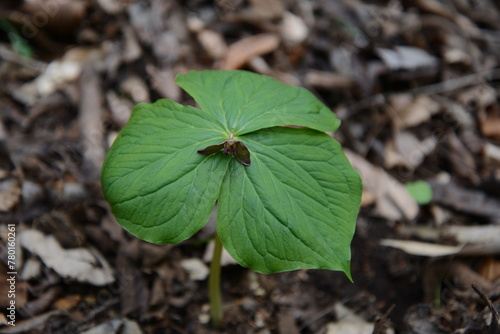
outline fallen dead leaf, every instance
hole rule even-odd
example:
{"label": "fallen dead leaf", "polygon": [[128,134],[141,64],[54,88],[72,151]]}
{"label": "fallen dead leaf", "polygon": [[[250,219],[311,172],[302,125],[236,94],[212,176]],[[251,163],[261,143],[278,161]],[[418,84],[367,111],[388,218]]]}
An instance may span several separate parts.
{"label": "fallen dead leaf", "polygon": [[317,88],[324,89],[348,89],[354,87],[354,81],[351,79],[341,75],[335,73],[315,70],[310,70],[306,73],[305,80],[306,84]]}
{"label": "fallen dead leaf", "polygon": [[345,150],[345,154],[350,161],[353,167],[360,172],[364,189],[372,192],[376,194],[376,210],[379,215],[388,219],[395,220],[403,219],[412,220],[416,217],[419,211],[419,206],[407,191],[405,187],[394,178],[388,174],[382,169],[373,165],[365,159],[349,150]]}
{"label": "fallen dead leaf", "polygon": [[490,256],[486,258],[486,260],[482,266],[478,269],[478,272],[482,277],[490,282],[496,282],[500,277],[500,261],[495,259],[495,258]]}
{"label": "fallen dead leaf", "polygon": [[413,169],[419,166],[424,161],[425,157],[434,151],[438,142],[432,137],[420,141],[415,135],[408,131],[397,131],[394,135],[392,140],[389,140],[386,145],[384,153],[385,157],[385,168],[392,168],[396,166],[404,166],[410,169]]}
{"label": "fallen dead leaf", "polygon": [[[7,272],[6,267],[2,266],[0,267],[3,271],[0,274],[0,279],[2,283],[0,286],[0,307],[5,308],[10,305],[11,298],[9,298],[9,293],[10,285],[7,280],[11,277]],[[17,280],[15,287],[15,295],[16,307],[19,308],[24,307],[27,301],[28,297],[28,290],[29,288],[27,282]]]}
{"label": "fallen dead leaf", "polygon": [[46,266],[52,269],[63,278],[68,278],[98,286],[109,284],[115,281],[111,268],[104,258],[95,250],[91,251],[85,248],[80,248],[66,249],[62,248],[57,240],[51,235],[47,236],[36,230],[24,230],[19,233],[19,241],[22,247],[34,254],[40,257]]}
{"label": "fallen dead leaf", "polygon": [[217,32],[210,29],[202,29],[197,35],[198,40],[203,48],[213,59],[221,59],[227,51],[228,47],[222,35]]}
{"label": "fallen dead leaf", "polygon": [[380,243],[381,245],[395,248],[403,251],[409,254],[414,255],[432,257],[437,257],[458,254],[462,249],[464,245],[456,246],[452,246],[442,245],[431,243],[407,240],[382,239]]}
{"label": "fallen dead leaf", "polygon": [[114,15],[121,13],[123,11],[124,7],[123,1],[115,0],[96,0],[99,5],[107,14]]}
{"label": "fallen dead leaf", "polygon": [[286,43],[292,46],[297,45],[305,41],[309,35],[309,29],[305,23],[300,17],[293,14],[288,11],[284,13],[282,22],[280,27],[280,31],[283,39]]}
{"label": "fallen dead leaf", "polygon": [[435,68],[438,64],[437,58],[431,55],[426,51],[417,47],[401,46],[397,46],[393,49],[377,48],[376,51],[378,55],[383,61],[387,67],[394,71],[402,70],[413,71],[422,68]]}
{"label": "fallen dead leaf", "polygon": [[395,126],[399,129],[406,129],[404,128],[415,126],[427,121],[440,110],[440,104],[428,96],[426,95],[420,95],[415,98],[410,94],[403,93],[401,94],[392,94],[389,98],[388,102],[389,102],[387,110],[393,121]]}
{"label": "fallen dead leaf", "polygon": [[430,182],[433,192],[433,201],[452,208],[457,211],[488,218],[494,222],[499,220],[500,214],[500,200],[487,196],[484,192],[474,189],[463,188],[453,183],[446,183],[442,184],[437,182]]}
{"label": "fallen dead leaf", "polygon": [[275,34],[271,33],[265,33],[256,35],[244,38],[230,45],[221,65],[221,69],[226,70],[232,70],[242,68],[252,57],[263,55],[275,50],[276,50],[279,45],[280,41],[279,37]]}
{"label": "fallen dead leaf", "polygon": [[81,302],[82,298],[81,296],[76,294],[71,294],[73,295],[68,295],[58,299],[55,301],[53,306],[58,310],[67,311],[75,307]]}
{"label": "fallen dead leaf", "polygon": [[185,269],[188,273],[191,280],[205,280],[209,274],[209,270],[207,266],[199,259],[195,258],[190,258],[192,259],[185,259],[180,262],[181,267]]}
{"label": "fallen dead leaf", "polygon": [[[331,322],[327,324],[325,330],[326,334],[335,334],[339,333],[346,334],[370,334],[374,333],[375,323],[368,322],[352,310],[340,303],[336,303],[334,306],[335,313],[338,320],[337,322]],[[391,328],[387,328],[385,334],[393,334],[394,330]]]}
{"label": "fallen dead leaf", "polygon": [[21,188],[18,181],[14,179],[9,179],[0,181],[0,212],[8,212],[14,208],[18,204],[21,197]]}
{"label": "fallen dead leaf", "polygon": [[66,52],[62,58],[50,62],[44,72],[35,79],[25,84],[18,90],[13,93],[14,97],[18,100],[27,105],[35,105],[41,97],[46,97],[65,85],[78,79],[86,62],[92,62],[96,67],[101,67],[104,54],[101,49],[93,47],[76,47]]}
{"label": "fallen dead leaf", "polygon": [[[494,169],[499,168],[500,168],[500,146],[494,145],[490,143],[486,143],[484,146],[483,151],[484,159],[487,166]],[[500,126],[500,121],[499,124],[499,128]]]}
{"label": "fallen dead leaf", "polygon": [[82,332],[82,334],[111,334],[115,333],[126,334],[142,334],[142,331],[139,326],[136,322],[125,318],[126,319],[115,319],[99,325],[93,328],[86,331]]}
{"label": "fallen dead leaf", "polygon": [[32,317],[26,320],[16,321],[16,327],[10,326],[6,328],[0,328],[0,333],[10,334],[25,333],[29,333],[39,329],[43,327],[43,326],[51,317],[56,316],[63,314],[64,313],[58,310],[53,310],[38,316]]}

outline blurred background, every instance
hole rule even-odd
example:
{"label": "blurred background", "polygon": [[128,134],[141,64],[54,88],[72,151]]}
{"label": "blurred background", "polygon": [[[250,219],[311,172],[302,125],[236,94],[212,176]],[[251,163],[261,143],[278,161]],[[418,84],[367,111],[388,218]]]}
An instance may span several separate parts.
{"label": "blurred background", "polygon": [[[493,0],[393,0],[389,1],[307,0],[148,0],[3,0],[0,4],[0,265],[0,333],[251,333],[268,334],[325,333],[498,333],[500,261],[500,4]],[[262,276],[226,260],[222,275],[225,321],[221,330],[210,327],[207,285],[207,243],[201,242],[211,234],[209,227],[182,244],[157,246],[143,242],[127,234],[116,222],[102,196],[99,181],[100,168],[109,145],[126,123],[135,104],[165,98],[194,106],[194,101],[175,84],[175,74],[204,69],[243,69],[274,77],[286,83],[308,88],[343,120],[340,129],[331,135],[342,143],[353,166],[361,172],[364,184],[362,205],[352,246],[352,283],[341,273],[312,269]],[[8,326],[9,288],[9,224],[15,224],[16,327]]]}

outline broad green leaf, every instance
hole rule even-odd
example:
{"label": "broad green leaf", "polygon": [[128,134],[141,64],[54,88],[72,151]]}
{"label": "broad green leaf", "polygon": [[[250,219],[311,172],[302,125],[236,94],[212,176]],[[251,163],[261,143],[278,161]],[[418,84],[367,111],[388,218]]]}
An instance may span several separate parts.
{"label": "broad green leaf", "polygon": [[104,196],[108,200],[119,223],[131,233],[144,240],[155,243],[177,243],[190,237],[205,225],[217,199],[220,186],[230,160],[221,155],[203,156],[196,151],[214,142],[220,142],[226,139],[206,113],[196,108],[180,105],[168,100],[160,100],[153,104],[141,104],[135,107],[129,122],[121,132],[108,153],[102,169],[101,178]]}
{"label": "broad green leaf", "polygon": [[276,126],[289,125],[307,127],[322,131],[335,131],[341,123],[333,113],[311,93],[304,88],[287,85],[269,77],[245,71],[208,71],[193,71],[183,75],[178,75],[176,79],[177,84],[187,91],[196,101],[202,109],[209,112],[228,133],[233,133],[237,136],[257,130]]}
{"label": "broad green leaf", "polygon": [[[361,194],[361,182],[358,174],[350,165],[337,142],[321,131],[334,131],[340,123],[330,110],[305,89],[285,85],[273,79],[243,71],[204,71],[178,75],[177,82],[195,98],[202,109],[180,105],[170,100],[160,100],[153,104],[141,104],[134,108],[131,118],[113,144],[105,159],[101,175],[103,193],[119,223],[130,232],[140,238],[153,243],[177,243],[190,237],[206,223],[214,205],[218,201],[217,231],[224,246],[239,263],[259,272],[267,273],[306,268],[320,268],[344,271],[349,277],[350,251],[349,246],[353,235]],[[283,127],[279,125],[292,125],[311,128],[303,129]]]}
{"label": "broad green leaf", "polygon": [[270,273],[305,268],[318,268],[344,271],[349,277],[350,257],[350,243],[353,236],[356,218],[360,204],[361,184],[359,175],[350,165],[338,143],[326,134],[311,130],[276,127],[248,134],[239,138],[248,148],[252,157],[252,165],[247,169],[235,162],[231,162],[228,171],[222,184],[218,207],[217,232],[225,248],[240,264],[262,273]]}

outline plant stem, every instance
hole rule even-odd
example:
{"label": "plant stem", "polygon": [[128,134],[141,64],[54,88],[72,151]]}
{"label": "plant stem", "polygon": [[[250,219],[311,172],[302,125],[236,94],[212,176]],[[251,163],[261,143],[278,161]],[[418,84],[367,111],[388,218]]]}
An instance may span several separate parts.
{"label": "plant stem", "polygon": [[210,267],[209,286],[209,297],[211,309],[212,324],[217,328],[220,328],[222,320],[221,284],[220,280],[221,272],[221,264],[222,244],[217,234],[215,234],[214,240],[215,244],[214,248],[213,255]]}

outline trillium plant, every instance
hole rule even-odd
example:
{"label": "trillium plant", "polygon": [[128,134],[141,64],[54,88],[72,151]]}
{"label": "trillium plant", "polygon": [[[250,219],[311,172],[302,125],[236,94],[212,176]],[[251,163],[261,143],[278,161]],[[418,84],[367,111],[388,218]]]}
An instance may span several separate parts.
{"label": "trillium plant", "polygon": [[137,104],[128,123],[121,131],[108,152],[101,173],[103,193],[119,223],[136,237],[155,244],[174,244],[190,238],[206,224],[215,204],[217,209],[215,248],[209,281],[210,299],[214,324],[221,322],[220,300],[220,255],[223,247],[241,265],[260,273],[272,273],[309,268],[343,271],[350,278],[350,247],[360,203],[361,185],[359,174],[351,166],[338,142],[324,132],[334,132],[341,123],[328,108],[306,89],[283,84],[272,78],[244,71],[226,71],[206,70],[177,75],[176,82],[196,100],[201,109],[164,99],[151,104]]}

